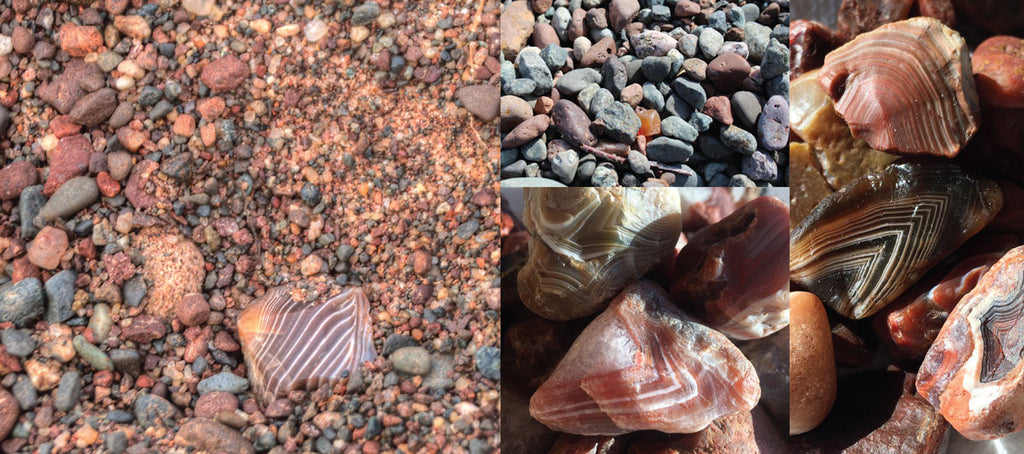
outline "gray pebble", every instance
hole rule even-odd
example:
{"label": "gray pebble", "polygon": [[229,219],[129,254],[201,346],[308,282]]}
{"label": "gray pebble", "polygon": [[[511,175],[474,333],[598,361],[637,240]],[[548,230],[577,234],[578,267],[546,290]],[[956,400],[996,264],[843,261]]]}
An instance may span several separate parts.
{"label": "gray pebble", "polygon": [[729,148],[737,152],[747,155],[752,154],[756,149],[757,141],[754,135],[734,125],[723,129],[720,135],[721,142]]}
{"label": "gray pebble", "polygon": [[197,386],[197,390],[201,395],[216,391],[221,391],[236,394],[246,391],[249,387],[249,381],[230,372],[222,372],[201,381]]}
{"label": "gray pebble", "polygon": [[721,33],[725,33],[729,27],[725,12],[721,10],[717,10],[708,15],[708,26],[713,29]]}
{"label": "gray pebble", "polygon": [[697,35],[687,34],[679,38],[676,48],[687,58],[696,57],[697,53],[699,39]]}
{"label": "gray pebble", "polygon": [[40,228],[35,226],[33,221],[47,201],[47,198],[43,195],[44,185],[35,185],[23,189],[19,197],[18,209],[21,221],[21,234],[23,239],[32,239],[39,232]]}
{"label": "gray pebble", "polygon": [[140,91],[137,101],[142,106],[152,106],[162,99],[163,94],[162,91],[152,86],[146,85]]}
{"label": "gray pebble", "polygon": [[505,93],[508,95],[519,97],[526,97],[534,94],[537,90],[537,85],[535,81],[525,78],[519,78],[512,81],[506,88]]}
{"label": "gray pebble", "polygon": [[591,182],[594,187],[613,187],[618,186],[618,175],[612,166],[608,163],[604,163],[596,167],[591,178]]}
{"label": "gray pebble", "polygon": [[67,412],[76,406],[82,390],[83,383],[80,375],[77,371],[71,370],[64,373],[61,378],[54,397],[54,405],[57,410]]}
{"label": "gray pebble", "polygon": [[126,433],[122,430],[118,430],[107,435],[105,439],[105,446],[109,454],[121,454],[126,451],[128,442]]}
{"label": "gray pebble", "polygon": [[550,91],[553,85],[553,81],[551,72],[539,54],[534,52],[520,52],[517,57],[517,66],[519,74],[535,82],[536,86],[534,93],[539,95]]}
{"label": "gray pebble", "polygon": [[626,86],[628,77],[626,68],[623,62],[612,54],[603,64],[601,70],[601,86],[609,91],[617,98],[621,93],[622,89]]}
{"label": "gray pebble", "polygon": [[705,28],[700,34],[698,43],[702,53],[707,59],[712,59],[718,55],[724,42],[724,38],[720,32],[712,28]]}
{"label": "gray pebble", "polygon": [[724,160],[733,156],[735,152],[724,144],[716,137],[711,134],[701,134],[697,141],[697,149],[701,151],[701,153],[709,159],[717,161]]}
{"label": "gray pebble", "polygon": [[771,29],[758,23],[749,21],[743,26],[744,34],[744,42],[746,43],[750,53],[749,57],[752,63],[758,63],[760,62],[769,43]]}
{"label": "gray pebble", "polygon": [[595,93],[589,104],[589,109],[588,111],[592,117],[597,117],[597,114],[601,112],[617,101],[616,98],[609,90],[602,88]]}
{"label": "gray pebble", "polygon": [[648,81],[658,82],[667,78],[671,72],[674,60],[671,56],[659,57],[653,56],[642,59],[641,70]]}
{"label": "gray pebble", "polygon": [[387,336],[381,354],[384,356],[389,356],[400,348],[420,345],[419,342],[410,336],[399,334],[394,334],[394,333]]}
{"label": "gray pebble", "polygon": [[643,100],[641,101],[641,105],[658,111],[664,110],[665,100],[663,95],[654,84],[648,83],[644,83],[642,87],[643,93]]}
{"label": "gray pebble", "polygon": [[37,406],[38,404],[38,395],[37,391],[28,378],[21,378],[13,385],[11,390],[20,407],[23,411],[27,411]]}
{"label": "gray pebble", "polygon": [[722,162],[709,162],[704,166],[703,173],[704,179],[709,181],[713,179],[715,175],[724,172],[729,166],[729,164]]}
{"label": "gray pebble", "polygon": [[789,65],[790,52],[787,46],[783,45],[779,41],[772,39],[764,54],[761,65],[761,76],[766,79],[770,79],[778,76],[788,71]]}
{"label": "gray pebble", "polygon": [[32,277],[23,279],[15,284],[5,284],[0,287],[0,322],[11,322],[20,328],[28,326],[41,318],[45,312],[45,299],[42,285],[37,278]]}
{"label": "gray pebble", "polygon": [[726,187],[731,186],[731,179],[726,175],[722,173],[716,173],[711,180],[708,180],[708,185],[712,187]]}
{"label": "gray pebble", "polygon": [[463,223],[458,226],[455,233],[461,238],[467,240],[471,238],[476,234],[479,229],[480,224],[478,220],[471,219]]}
{"label": "gray pebble", "polygon": [[177,420],[182,417],[180,410],[167,400],[152,394],[139,394],[136,398],[133,404],[133,408],[136,419],[141,426],[145,428],[157,426],[173,427]]}
{"label": "gray pebble", "polygon": [[579,166],[577,170],[577,178],[581,181],[592,181],[592,178],[597,165],[596,161],[593,155],[589,155],[589,154],[581,158]]}
{"label": "gray pebble", "polygon": [[557,70],[561,68],[565,65],[568,58],[568,53],[565,49],[554,43],[553,42],[540,51],[540,55],[545,64],[552,70]]}
{"label": "gray pebble", "polygon": [[707,95],[702,85],[698,82],[689,79],[685,77],[679,77],[673,83],[673,88],[676,94],[686,101],[696,110],[702,110],[707,100]]}
{"label": "gray pebble", "polygon": [[140,354],[137,351],[128,349],[111,349],[108,354],[111,361],[115,369],[119,372],[137,377],[141,374],[142,366]]}
{"label": "gray pebble", "polygon": [[380,15],[380,6],[375,2],[366,2],[355,8],[353,10],[351,21],[352,25],[367,25],[374,21]]}
{"label": "gray pebble", "polygon": [[749,57],[749,49],[746,43],[742,42],[727,42],[723,44],[720,50],[720,55],[727,53],[733,53],[739,55],[745,59]]}
{"label": "gray pebble", "polygon": [[39,211],[38,217],[43,223],[72,216],[96,202],[99,198],[99,191],[94,179],[87,177],[81,176],[70,179],[60,186],[53,195]]}
{"label": "gray pebble", "polygon": [[651,17],[654,21],[661,22],[668,22],[671,18],[671,11],[668,6],[662,5],[653,5],[651,8]]}
{"label": "gray pebble", "polygon": [[745,129],[752,130],[756,124],[757,119],[761,112],[761,103],[755,94],[749,91],[738,91],[732,95],[731,100],[732,114],[735,122],[741,127]]}
{"label": "gray pebble", "polygon": [[510,85],[516,78],[516,73],[514,64],[511,62],[506,60],[501,63],[500,69],[501,91],[506,94],[508,93]]}
{"label": "gray pebble", "polygon": [[756,21],[760,14],[760,8],[756,4],[752,3],[747,3],[741,7],[747,22]]}
{"label": "gray pebble", "polygon": [[737,174],[732,176],[729,182],[729,186],[734,187],[755,187],[757,186],[750,178],[745,175],[741,174]]}
{"label": "gray pebble", "polygon": [[734,8],[730,9],[727,15],[727,19],[731,22],[733,26],[741,27],[745,24],[746,20],[746,16],[742,8],[732,7]]}
{"label": "gray pebble", "polygon": [[598,113],[597,118],[604,122],[605,128],[604,135],[617,142],[629,144],[633,142],[641,126],[640,119],[629,105],[619,102],[614,102]]}
{"label": "gray pebble", "polygon": [[551,24],[560,40],[563,41],[567,40],[566,32],[571,21],[572,16],[570,11],[562,5],[561,7],[556,8],[551,19]]}
{"label": "gray pebble", "polygon": [[123,296],[125,303],[130,307],[138,307],[142,300],[145,296],[147,291],[146,285],[140,274],[126,281],[122,289]]}
{"label": "gray pebble", "polygon": [[90,343],[81,335],[77,335],[73,340],[73,344],[79,356],[94,368],[98,370],[113,370],[114,366],[111,360],[101,349]]}
{"label": "gray pebble", "polygon": [[768,80],[764,84],[764,88],[766,93],[771,96],[781,96],[788,100],[789,98],[790,87],[789,78],[789,70],[781,75]]}
{"label": "gray pebble", "polygon": [[563,183],[567,184],[571,183],[575,176],[579,162],[577,153],[572,149],[561,151],[554,156],[551,161],[551,169],[559,178]]}
{"label": "gray pebble", "polygon": [[547,160],[547,148],[544,136],[532,140],[521,146],[519,150],[525,160],[537,162]]}
{"label": "gray pebble", "polygon": [[150,120],[155,121],[163,118],[167,116],[173,109],[173,105],[169,102],[165,100],[161,100],[156,103],[150,111],[148,117]]}
{"label": "gray pebble", "polygon": [[396,371],[414,375],[423,375],[429,373],[431,369],[431,358],[429,353],[424,347],[416,346],[399,348],[389,357]]}
{"label": "gray pebble", "polygon": [[672,183],[672,187],[692,187],[705,186],[703,182],[694,170],[687,165],[679,165],[679,172],[672,172],[676,180]]}
{"label": "gray pebble", "polygon": [[501,168],[501,178],[504,179],[523,177],[525,174],[527,164],[524,160],[520,160]]}
{"label": "gray pebble", "polygon": [[72,270],[64,270],[56,274],[46,281],[44,285],[47,298],[47,309],[45,318],[48,323],[53,324],[61,323],[69,319],[75,315],[72,306],[74,301],[75,287],[74,285],[77,278],[77,273]]}
{"label": "gray pebble", "polygon": [[627,157],[627,162],[629,165],[632,172],[639,175],[646,175],[651,173],[650,161],[648,159],[645,155],[636,150],[630,150]]}
{"label": "gray pebble", "polygon": [[672,94],[666,98],[665,110],[672,115],[678,116],[682,118],[689,118],[692,113],[694,113],[694,108],[685,100],[676,94]]}
{"label": "gray pebble", "polygon": [[602,78],[601,73],[592,68],[581,68],[570,71],[562,76],[557,82],[554,87],[563,95],[574,96],[589,85],[602,82]]}
{"label": "gray pebble", "polygon": [[474,358],[477,370],[485,377],[495,381],[500,380],[500,350],[492,346],[481,346],[475,353]]}
{"label": "gray pebble", "polygon": [[590,84],[580,91],[577,97],[577,101],[579,102],[579,106],[585,110],[590,111],[592,101],[594,97],[598,91],[603,90],[600,86],[596,84]]}
{"label": "gray pebble", "polygon": [[697,138],[699,133],[696,128],[687,121],[679,117],[674,116],[670,116],[661,121],[661,131],[663,135],[676,139],[688,142],[694,142]]}
{"label": "gray pebble", "polygon": [[673,163],[684,163],[688,161],[693,154],[693,147],[690,143],[668,137],[663,136],[656,138],[646,145],[647,155],[649,159],[660,162]]}
{"label": "gray pebble", "polygon": [[709,116],[700,112],[694,112],[689,118],[689,122],[700,134],[709,130],[714,120]]}
{"label": "gray pebble", "polygon": [[0,339],[6,350],[10,354],[17,357],[24,358],[30,355],[35,349],[37,345],[36,341],[31,337],[32,331],[28,329],[7,329],[0,332]]}

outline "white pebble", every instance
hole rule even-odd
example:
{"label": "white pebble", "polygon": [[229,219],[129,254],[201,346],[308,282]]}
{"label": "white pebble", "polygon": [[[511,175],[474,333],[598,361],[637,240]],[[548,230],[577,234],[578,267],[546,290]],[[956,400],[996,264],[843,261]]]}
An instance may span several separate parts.
{"label": "white pebble", "polygon": [[13,46],[12,39],[8,36],[4,35],[0,35],[0,56],[5,56],[9,54],[13,51]]}
{"label": "white pebble", "polygon": [[134,80],[131,76],[123,75],[125,76],[118,77],[115,81],[115,88],[120,91],[125,91],[130,89],[134,87]]}
{"label": "white pebble", "polygon": [[319,19],[313,19],[305,25],[304,29],[303,29],[305,37],[308,42],[317,42],[325,36],[327,32],[327,25]]}

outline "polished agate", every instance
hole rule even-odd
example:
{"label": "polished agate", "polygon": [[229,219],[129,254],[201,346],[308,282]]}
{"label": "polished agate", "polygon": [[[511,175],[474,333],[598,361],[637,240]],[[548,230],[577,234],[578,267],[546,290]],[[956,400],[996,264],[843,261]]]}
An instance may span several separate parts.
{"label": "polished agate", "polygon": [[897,356],[908,358],[923,358],[946,320],[949,313],[965,294],[974,289],[982,275],[1011,248],[1021,243],[1014,235],[978,235],[951,256],[952,263],[935,268],[889,306],[885,308],[878,319],[882,327],[881,334],[891,345]]}
{"label": "polished agate", "polygon": [[826,304],[844,316],[859,319],[872,315],[905,291],[928,271],[991,221],[1002,206],[1002,192],[994,181],[966,173],[953,162],[912,162],[897,163],[882,172],[866,176],[825,198],[791,233],[790,275],[792,280],[816,295]]}
{"label": "polished agate", "polygon": [[1024,427],[1024,304],[1024,245],[1013,249],[991,267],[971,292],[964,296],[950,315],[920,367],[917,379],[917,389],[961,435],[973,440],[995,439],[1017,431]]}
{"label": "polished agate", "polygon": [[980,122],[980,108],[972,74],[972,68],[968,47],[958,33],[932,18],[918,17],[882,26],[873,31],[862,34],[827,55],[817,80],[834,102],[836,111],[845,119],[855,137],[862,138],[875,149],[906,154],[924,154],[955,157],[977,130]]}
{"label": "polished agate", "polygon": [[789,210],[785,203],[774,197],[762,196],[747,203],[728,216],[690,236],[687,244],[678,255],[675,266],[676,276],[670,287],[670,293],[675,302],[711,327],[722,332],[731,338],[744,340],[760,338],[771,334],[788,325],[789,321],[788,276],[789,236]]}
{"label": "polished agate", "polygon": [[694,321],[675,308],[661,288],[647,281],[639,281],[627,287],[612,301],[608,308],[585,328],[550,377],[533,395],[530,402],[530,415],[553,430],[583,435],[616,435],[639,430],[655,430],[668,433],[692,433],[702,430],[718,418],[751,410],[760,398],[759,380],[752,365],[724,335]]}
{"label": "polished agate", "polygon": [[520,298],[530,310],[543,317],[554,320],[568,320],[593,314],[604,308],[609,300],[626,286],[640,277],[670,253],[681,232],[680,196],[677,190],[670,188],[524,188],[525,207],[524,223],[531,235],[528,261],[518,275],[517,280]]}
{"label": "polished agate", "polygon": [[237,325],[250,380],[259,399],[266,405],[293,390],[313,390],[322,384],[335,384],[345,373],[358,367],[365,361],[371,361],[377,356],[372,340],[368,301],[359,288],[349,288],[326,300],[308,300],[301,290],[288,286],[282,286],[270,290],[239,314]]}

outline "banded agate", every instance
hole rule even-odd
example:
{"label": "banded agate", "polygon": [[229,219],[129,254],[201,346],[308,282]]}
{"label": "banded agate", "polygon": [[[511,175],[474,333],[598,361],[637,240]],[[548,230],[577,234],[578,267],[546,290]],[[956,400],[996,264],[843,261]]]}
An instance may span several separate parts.
{"label": "banded agate", "polygon": [[718,418],[751,410],[760,398],[759,380],[752,365],[725,336],[690,319],[672,305],[663,290],[648,281],[638,281],[628,287],[612,301],[608,308],[587,326],[551,375],[531,397],[530,415],[553,430],[583,435],[616,435],[639,430],[657,430],[668,433],[692,433],[702,430]]}
{"label": "banded agate", "polygon": [[917,376],[917,389],[961,435],[973,440],[987,440],[1001,437],[1024,428],[1024,312],[1024,245],[1011,250],[983,276],[976,287],[959,302],[926,355]]}
{"label": "banded agate", "polygon": [[825,303],[844,316],[859,319],[870,316],[894,300],[928,271],[991,221],[1002,206],[1002,192],[994,181],[965,173],[958,165],[947,162],[904,162],[893,165],[885,171],[864,177],[825,198],[791,233],[790,279],[816,295]]}
{"label": "banded agate", "polygon": [[313,390],[323,383],[333,384],[339,380],[345,371],[350,371],[377,356],[372,340],[368,301],[359,288],[349,288],[325,301],[309,302],[294,287],[282,286],[270,290],[239,314],[237,325],[250,380],[259,399],[266,405],[293,390]]}
{"label": "banded agate", "polygon": [[788,264],[789,208],[781,201],[771,196],[762,196],[747,203],[723,219],[691,235],[675,262],[676,275],[669,289],[673,300],[713,328],[722,332],[731,338],[744,340],[762,338],[789,325]]}
{"label": "banded agate", "polygon": [[607,302],[628,284],[642,276],[671,252],[681,233],[680,195],[674,188],[524,188],[525,207],[524,223],[531,235],[528,261],[517,277],[519,294],[526,306],[537,315],[553,320],[568,320],[594,314],[606,306]]}
{"label": "banded agate", "polygon": [[864,139],[875,149],[906,154],[926,154],[955,157],[977,130],[980,122],[980,109],[967,45],[958,33],[932,18],[917,17],[881,26],[870,32],[862,34],[827,55],[819,74],[819,83],[835,103],[835,109],[848,123],[855,137]]}

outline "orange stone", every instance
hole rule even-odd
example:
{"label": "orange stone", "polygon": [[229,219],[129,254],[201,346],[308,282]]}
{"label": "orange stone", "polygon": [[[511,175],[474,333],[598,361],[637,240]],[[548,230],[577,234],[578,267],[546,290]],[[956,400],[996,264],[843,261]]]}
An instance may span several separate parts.
{"label": "orange stone", "polygon": [[638,113],[638,115],[641,121],[641,127],[639,131],[639,134],[649,138],[661,134],[661,120],[657,111],[653,109],[649,109]]}
{"label": "orange stone", "polygon": [[102,36],[97,28],[90,26],[80,26],[68,22],[63,25],[59,32],[60,46],[67,54],[73,57],[83,57],[98,50],[102,46],[103,42]]}
{"label": "orange stone", "polygon": [[69,245],[67,235],[64,231],[54,227],[45,226],[37,235],[28,248],[28,258],[31,263],[41,268],[52,270],[58,268],[61,258]]}

